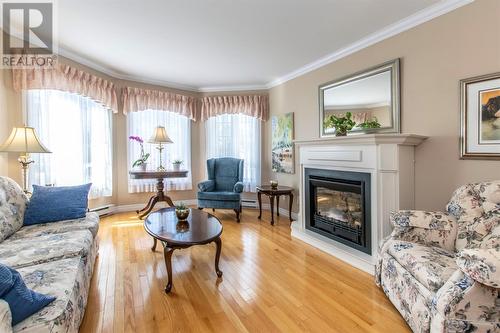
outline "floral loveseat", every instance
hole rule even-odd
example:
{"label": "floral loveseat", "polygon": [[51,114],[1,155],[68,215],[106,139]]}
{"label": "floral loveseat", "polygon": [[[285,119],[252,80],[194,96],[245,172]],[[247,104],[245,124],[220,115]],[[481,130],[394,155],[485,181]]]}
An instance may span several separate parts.
{"label": "floral loveseat", "polygon": [[[98,250],[97,234],[99,219],[97,214],[89,212],[85,218],[23,227],[23,218],[28,199],[18,185],[11,179],[4,177],[0,177],[0,262],[17,270],[22,276],[27,286],[35,291],[57,297],[53,302],[38,312],[11,328],[15,332],[33,332],[42,333],[77,332],[84,314],[94,264]],[[0,328],[4,333],[5,327],[10,327],[10,311],[6,316],[6,302],[0,302]]]}
{"label": "floral loveseat", "polygon": [[447,212],[402,211],[391,214],[394,231],[381,247],[376,273],[376,281],[403,316],[414,332],[500,332],[500,181],[464,185],[456,190],[447,206]]}

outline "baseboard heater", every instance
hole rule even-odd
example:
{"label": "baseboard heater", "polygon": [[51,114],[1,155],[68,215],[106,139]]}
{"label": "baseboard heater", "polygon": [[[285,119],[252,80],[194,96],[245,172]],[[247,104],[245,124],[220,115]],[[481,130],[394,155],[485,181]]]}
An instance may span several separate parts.
{"label": "baseboard heater", "polygon": [[108,215],[114,212],[115,205],[107,205],[106,206],[96,207],[97,208],[88,209],[89,212],[95,212],[100,216]]}
{"label": "baseboard heater", "polygon": [[258,206],[257,202],[256,200],[242,199],[242,207],[253,208],[257,208]]}

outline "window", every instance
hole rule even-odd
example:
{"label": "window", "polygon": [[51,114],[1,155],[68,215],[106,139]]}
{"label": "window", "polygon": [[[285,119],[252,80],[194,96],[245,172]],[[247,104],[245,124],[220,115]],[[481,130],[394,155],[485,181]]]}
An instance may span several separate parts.
{"label": "window", "polygon": [[[162,157],[163,161],[163,165],[167,170],[173,168],[171,163],[175,160],[183,160],[182,169],[191,171],[191,136],[190,120],[186,117],[172,112],[157,110],[146,110],[144,111],[132,112],[128,114],[128,136],[140,136],[144,141],[144,151],[151,154],[147,161],[148,165],[148,169],[156,169],[159,165],[159,154],[156,148],[156,145],[147,143],[157,126],[164,126],[168,135],[173,142],[172,144],[165,144]],[[152,192],[156,191],[156,180],[152,179],[141,180],[129,179],[129,193],[142,192]],[[187,178],[173,178],[164,180],[164,185],[166,190],[188,190],[192,189],[191,172],[189,172]],[[128,145],[128,166],[130,170],[133,164],[140,156],[140,146],[137,142],[129,140]]]}
{"label": "window", "polygon": [[89,198],[112,196],[112,111],[89,98],[77,94],[54,90],[26,90],[25,94],[27,125],[35,128],[41,140],[52,153],[48,154],[33,154],[32,158],[35,162],[29,167],[29,184],[52,185],[60,186],[92,183]]}
{"label": "window", "polygon": [[246,192],[255,192],[255,187],[260,183],[261,157],[261,135],[260,120],[253,117],[241,114],[226,114],[209,118],[206,122],[206,144],[207,158],[226,157],[232,157],[239,158],[244,160],[244,178],[243,180]]}

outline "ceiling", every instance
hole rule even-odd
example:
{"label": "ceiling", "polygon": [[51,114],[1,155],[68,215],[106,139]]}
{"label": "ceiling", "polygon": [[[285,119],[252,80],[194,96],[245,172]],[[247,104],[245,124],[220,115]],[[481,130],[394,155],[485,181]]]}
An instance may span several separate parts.
{"label": "ceiling", "polygon": [[194,90],[220,90],[264,88],[314,66],[316,61],[328,61],[328,57],[351,47],[360,41],[376,42],[373,37],[383,39],[394,33],[395,24],[408,28],[457,7],[468,0],[243,0],[134,0],[66,0],[57,2],[59,50],[61,54],[119,78],[128,79]]}

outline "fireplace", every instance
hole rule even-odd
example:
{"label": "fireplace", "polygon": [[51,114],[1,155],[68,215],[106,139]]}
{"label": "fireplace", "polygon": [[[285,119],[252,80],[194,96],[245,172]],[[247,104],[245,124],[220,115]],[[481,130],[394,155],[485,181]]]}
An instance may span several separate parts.
{"label": "fireplace", "polygon": [[305,220],[307,229],[368,254],[371,254],[371,223],[370,181],[371,177],[369,173],[309,168],[305,168],[304,173],[305,179]]}

